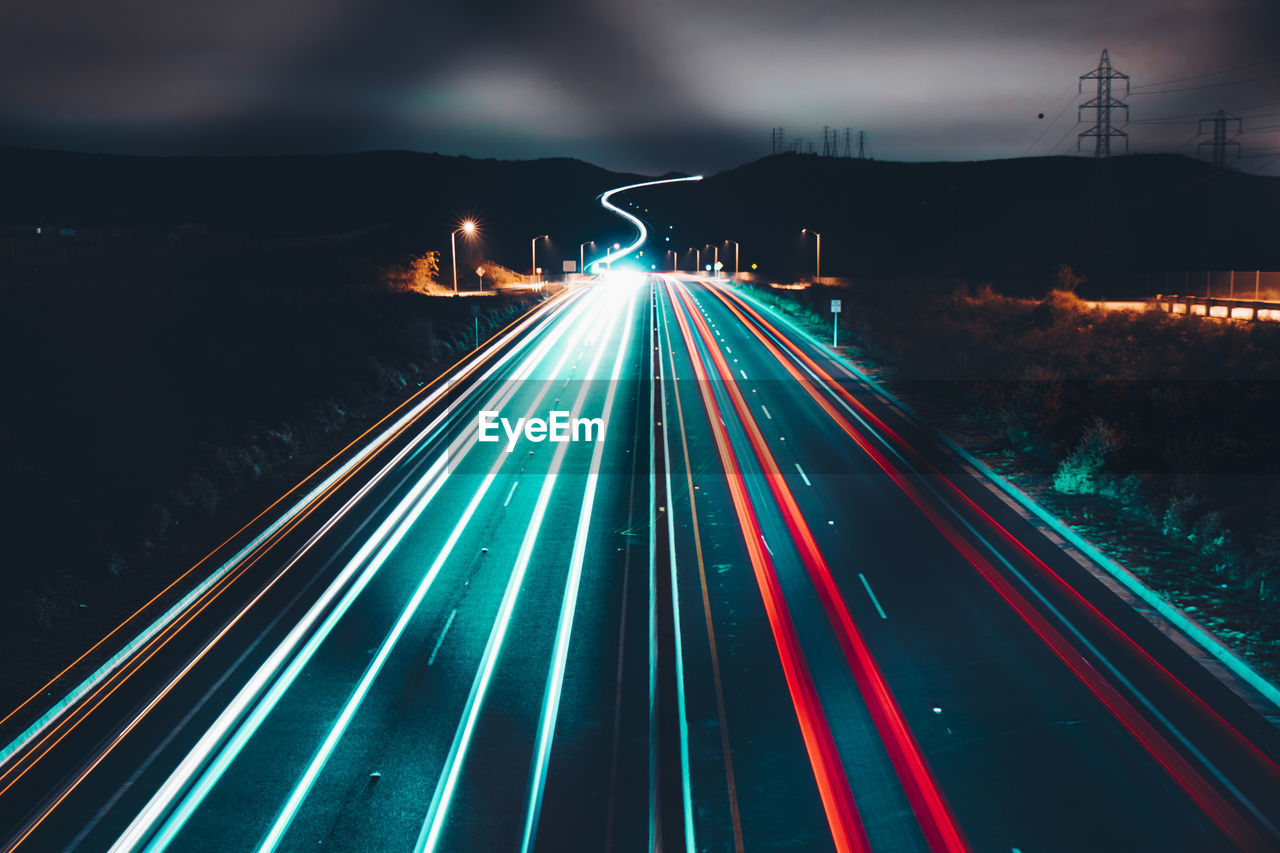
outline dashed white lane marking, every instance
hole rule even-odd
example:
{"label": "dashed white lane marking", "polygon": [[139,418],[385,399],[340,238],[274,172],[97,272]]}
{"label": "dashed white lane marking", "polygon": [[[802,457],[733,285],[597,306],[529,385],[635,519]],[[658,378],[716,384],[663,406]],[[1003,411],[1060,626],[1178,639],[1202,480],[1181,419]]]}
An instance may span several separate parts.
{"label": "dashed white lane marking", "polygon": [[798,462],[795,465],[806,486],[811,486],[811,482],[803,470]]}
{"label": "dashed white lane marking", "polygon": [[763,535],[760,536],[762,542],[765,546],[768,552],[772,557],[773,553],[771,549],[768,545],[767,541]]}
{"label": "dashed white lane marking", "polygon": [[433,665],[435,659],[448,631],[450,628],[457,614],[457,610],[455,607],[451,612],[429,658],[428,666]]}
{"label": "dashed white lane marking", "polygon": [[732,352],[731,348],[726,346],[726,351],[728,354],[732,354]]}
{"label": "dashed white lane marking", "polygon": [[745,370],[740,370],[740,372],[744,380],[748,378],[746,372],[745,374]]}
{"label": "dashed white lane marking", "polygon": [[512,483],[512,485],[504,502],[503,506],[507,507],[515,490],[518,485],[518,481]]}
{"label": "dashed white lane marking", "polygon": [[859,573],[859,577],[871,601],[882,619],[888,618],[871,588],[868,581],[862,573]]}
{"label": "dashed white lane marking", "polygon": [[768,419],[772,420],[772,417],[767,407],[762,404],[762,409],[765,415]]}

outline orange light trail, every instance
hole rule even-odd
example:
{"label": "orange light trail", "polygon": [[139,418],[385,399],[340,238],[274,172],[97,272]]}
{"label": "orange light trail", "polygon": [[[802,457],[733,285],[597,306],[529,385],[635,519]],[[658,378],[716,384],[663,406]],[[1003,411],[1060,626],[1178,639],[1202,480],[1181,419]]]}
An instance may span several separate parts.
{"label": "orange light trail", "polygon": [[[376,457],[379,446],[314,498],[298,515],[247,555],[238,566],[203,593],[138,649],[85,697],[72,706],[49,732],[14,756],[16,760],[0,773],[0,797],[6,792],[220,596],[261,559]],[[255,517],[112,630],[3,719],[9,719],[51,685],[211,557],[378,428],[446,378],[459,383],[494,358],[498,351],[487,346],[519,325],[532,322],[536,315],[556,310],[572,297],[563,293],[529,309],[486,340],[478,359],[473,353],[461,359],[377,421]],[[124,730],[83,769],[7,849],[14,850],[58,807],[108,754],[177,683],[214,646],[211,642],[168,684]],[[222,627],[214,641],[225,635],[286,573],[292,562],[263,587],[233,621]],[[434,409],[434,404],[380,439],[380,447],[388,446]],[[475,361],[460,375],[452,378],[451,373],[471,358]]]}

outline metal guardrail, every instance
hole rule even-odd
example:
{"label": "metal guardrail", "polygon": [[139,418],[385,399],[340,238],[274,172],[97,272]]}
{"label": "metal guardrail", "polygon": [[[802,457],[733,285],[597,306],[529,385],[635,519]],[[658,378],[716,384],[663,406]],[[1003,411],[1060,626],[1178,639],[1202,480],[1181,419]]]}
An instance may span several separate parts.
{"label": "metal guardrail", "polygon": [[1147,301],[1159,310],[1172,314],[1253,321],[1280,321],[1280,301],[1173,295],[1159,294]]}

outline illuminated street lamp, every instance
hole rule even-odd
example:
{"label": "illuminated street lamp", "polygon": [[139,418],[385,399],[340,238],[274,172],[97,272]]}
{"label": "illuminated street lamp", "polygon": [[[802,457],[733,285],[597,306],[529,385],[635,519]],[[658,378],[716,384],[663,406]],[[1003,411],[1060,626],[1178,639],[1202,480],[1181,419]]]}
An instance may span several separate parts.
{"label": "illuminated street lamp", "polygon": [[718,257],[718,245],[714,246],[710,244],[706,244],[704,248],[708,247],[713,248],[713,268],[715,271],[715,276],[718,280],[720,267]]}
{"label": "illuminated street lamp", "polygon": [[531,284],[535,281],[537,267],[536,262],[536,242],[540,239],[549,239],[548,235],[545,234],[534,237],[531,241]]}
{"label": "illuminated street lamp", "polygon": [[734,276],[736,277],[739,272],[739,246],[738,241],[725,239],[724,243],[732,243],[735,248],[735,269]]}
{"label": "illuminated street lamp", "polygon": [[821,266],[821,233],[807,229],[802,229],[802,235],[806,233],[811,233],[815,235],[816,239],[816,269],[815,278],[820,280],[821,276],[820,272]]}
{"label": "illuminated street lamp", "polygon": [[587,241],[587,242],[580,244],[580,251],[579,274],[585,274],[584,249],[586,244],[595,245],[595,241]]}
{"label": "illuminated street lamp", "polygon": [[476,268],[476,273],[478,277],[480,291],[483,291],[483,281],[484,269],[482,265]]}
{"label": "illuminated street lamp", "polygon": [[460,226],[451,233],[451,253],[453,281],[455,296],[458,291],[456,253],[456,235],[460,232],[464,232],[468,235],[474,234],[476,227],[475,221],[465,220]]}

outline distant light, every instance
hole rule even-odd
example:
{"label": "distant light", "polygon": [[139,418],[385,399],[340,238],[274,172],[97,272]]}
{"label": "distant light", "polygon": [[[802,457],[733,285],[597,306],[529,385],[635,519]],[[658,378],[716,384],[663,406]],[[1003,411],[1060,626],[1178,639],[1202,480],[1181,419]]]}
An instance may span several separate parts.
{"label": "distant light", "polygon": [[656,270],[656,265],[652,265],[651,263],[651,270]]}
{"label": "distant light", "polygon": [[711,271],[713,267],[709,264],[705,265],[705,271]]}
{"label": "distant light", "polygon": [[758,268],[757,264],[752,262],[751,267],[752,270],[757,270]]}
{"label": "distant light", "polygon": [[663,239],[668,242],[670,241],[670,237],[668,236]]}
{"label": "distant light", "polygon": [[476,229],[476,223],[471,220],[467,220],[462,223],[462,227],[465,232],[469,234],[474,232]]}

